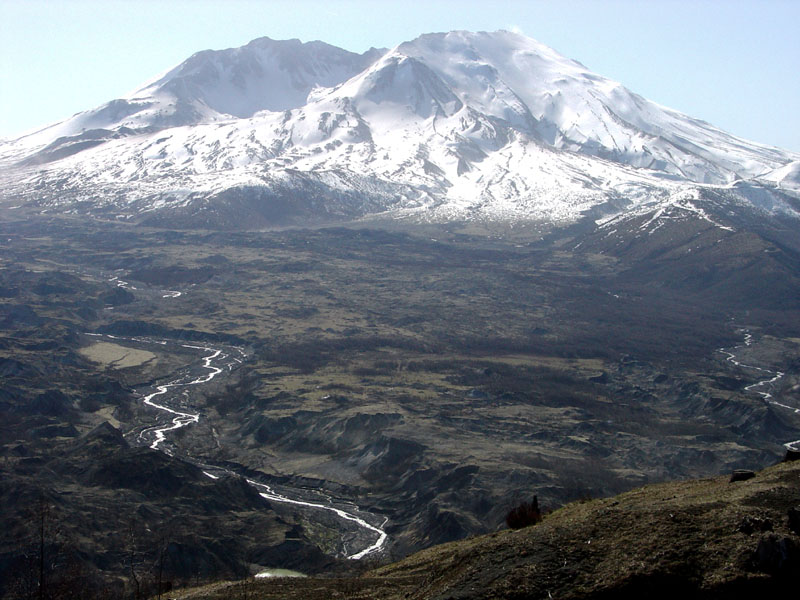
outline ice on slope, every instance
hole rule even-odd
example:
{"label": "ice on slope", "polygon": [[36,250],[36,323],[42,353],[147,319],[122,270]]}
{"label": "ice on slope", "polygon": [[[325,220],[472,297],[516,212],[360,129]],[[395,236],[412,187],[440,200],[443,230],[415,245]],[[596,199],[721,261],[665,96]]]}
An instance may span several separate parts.
{"label": "ice on slope", "polygon": [[[83,198],[92,197],[92,188],[103,187],[103,195],[141,211],[180,205],[240,185],[281,185],[303,175],[332,186],[362,190],[381,200],[383,207],[422,219],[442,220],[459,218],[573,220],[588,210],[611,202],[616,206],[647,203],[695,183],[723,183],[773,172],[777,178],[797,155],[739,140],[710,126],[650,102],[535,41],[509,32],[483,33],[429,34],[385,52],[350,53],[322,43],[278,42],[264,38],[237,49],[201,52],[133,94],[42,132],[41,136],[83,130],[74,143],[84,145],[87,129],[117,126],[116,134],[70,155],[59,156],[13,184],[17,191],[54,179]],[[5,155],[11,156],[25,145],[20,142]]]}
{"label": "ice on slope", "polygon": [[398,46],[397,51],[422,61],[459,93],[463,102],[484,114],[506,120],[513,126],[527,131],[543,142],[558,148],[607,158],[637,167],[665,171],[700,183],[720,183],[760,175],[785,163],[783,151],[738,139],[708,124],[650,102],[628,90],[619,83],[593,73],[580,64],[529,38],[512,32],[476,33],[458,31],[444,34],[429,34]]}
{"label": "ice on slope", "polygon": [[781,189],[789,190],[797,192],[800,192],[800,160],[785,165],[766,174],[759,178],[759,180],[771,183]]}

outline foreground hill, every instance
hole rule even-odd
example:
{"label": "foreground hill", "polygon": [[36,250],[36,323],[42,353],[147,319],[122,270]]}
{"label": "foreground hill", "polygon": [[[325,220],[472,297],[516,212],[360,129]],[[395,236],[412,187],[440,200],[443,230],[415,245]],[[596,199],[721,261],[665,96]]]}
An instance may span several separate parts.
{"label": "foreground hill", "polygon": [[547,516],[539,525],[516,531],[505,531],[430,548],[401,561],[351,579],[281,579],[219,584],[173,594],[180,600],[238,597],[241,592],[263,599],[366,598],[374,599],[425,598],[631,598],[652,597],[726,598],[780,592],[796,584],[800,565],[800,462],[788,462],[766,469],[747,481],[731,482],[729,476],[643,487],[613,498],[573,503]]}

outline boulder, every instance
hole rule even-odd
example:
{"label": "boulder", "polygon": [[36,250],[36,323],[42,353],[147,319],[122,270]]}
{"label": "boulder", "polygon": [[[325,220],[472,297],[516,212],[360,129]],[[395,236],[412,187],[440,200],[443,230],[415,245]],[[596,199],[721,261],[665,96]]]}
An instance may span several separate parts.
{"label": "boulder", "polygon": [[782,462],[790,462],[800,460],[800,451],[792,448],[788,448],[785,456]]}
{"label": "boulder", "polygon": [[755,472],[750,470],[738,469],[733,471],[730,480],[731,483],[735,482],[744,481],[751,479],[755,477]]}

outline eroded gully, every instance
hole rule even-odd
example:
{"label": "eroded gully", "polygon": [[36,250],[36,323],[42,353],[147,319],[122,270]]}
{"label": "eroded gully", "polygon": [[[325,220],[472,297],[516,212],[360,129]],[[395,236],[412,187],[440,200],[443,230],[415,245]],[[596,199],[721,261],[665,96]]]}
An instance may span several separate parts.
{"label": "eroded gully", "polygon": [[[142,429],[136,436],[136,443],[173,456],[174,452],[169,447],[168,433],[199,422],[201,415],[192,407],[190,393],[193,387],[208,383],[221,374],[231,371],[245,361],[246,355],[243,349],[233,346],[216,347],[199,344],[187,344],[169,340],[161,340],[144,337],[126,337],[104,334],[87,334],[112,340],[166,346],[174,344],[181,348],[202,353],[202,366],[197,365],[184,368],[171,380],[140,391],[144,404],[167,415],[170,421]],[[343,508],[344,502],[335,507],[332,499],[328,498],[329,503],[313,502],[299,492],[295,495],[285,487],[279,492],[271,486],[243,476],[227,468],[203,464],[188,457],[183,457],[202,468],[205,475],[216,480],[222,475],[241,477],[257,490],[261,497],[269,501],[298,506],[314,511],[325,511],[333,514],[341,520],[362,529],[364,535],[356,536],[357,541],[366,536],[372,541],[357,549],[347,549],[347,543],[343,543],[343,552],[347,558],[356,560],[381,552],[389,538],[383,529],[386,519],[378,526],[369,523],[364,517],[369,515],[354,505],[351,510]]]}

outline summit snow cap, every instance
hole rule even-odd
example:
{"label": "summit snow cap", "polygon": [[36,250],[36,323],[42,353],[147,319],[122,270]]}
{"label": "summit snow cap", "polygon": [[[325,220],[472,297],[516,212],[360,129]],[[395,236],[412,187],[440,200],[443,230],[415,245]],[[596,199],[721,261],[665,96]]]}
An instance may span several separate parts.
{"label": "summit snow cap", "polygon": [[[236,190],[258,204],[277,194],[303,199],[311,192],[336,199],[321,210],[325,218],[352,218],[375,213],[431,221],[461,219],[573,221],[598,206],[605,212],[669,196],[689,185],[734,186],[743,181],[783,192],[796,190],[796,165],[800,155],[737,138],[710,125],[647,100],[540,43],[514,32],[456,32],[427,34],[389,49],[356,54],[321,42],[277,41],[262,37],[240,48],[199,52],[130,95],[0,146],[0,162],[12,168],[11,193],[26,195],[32,176],[44,190],[52,177],[60,182],[59,194],[44,203],[69,205],[72,196],[91,196],[132,216],[162,208],[177,209]],[[789,214],[793,209],[778,197],[768,203]]]}

